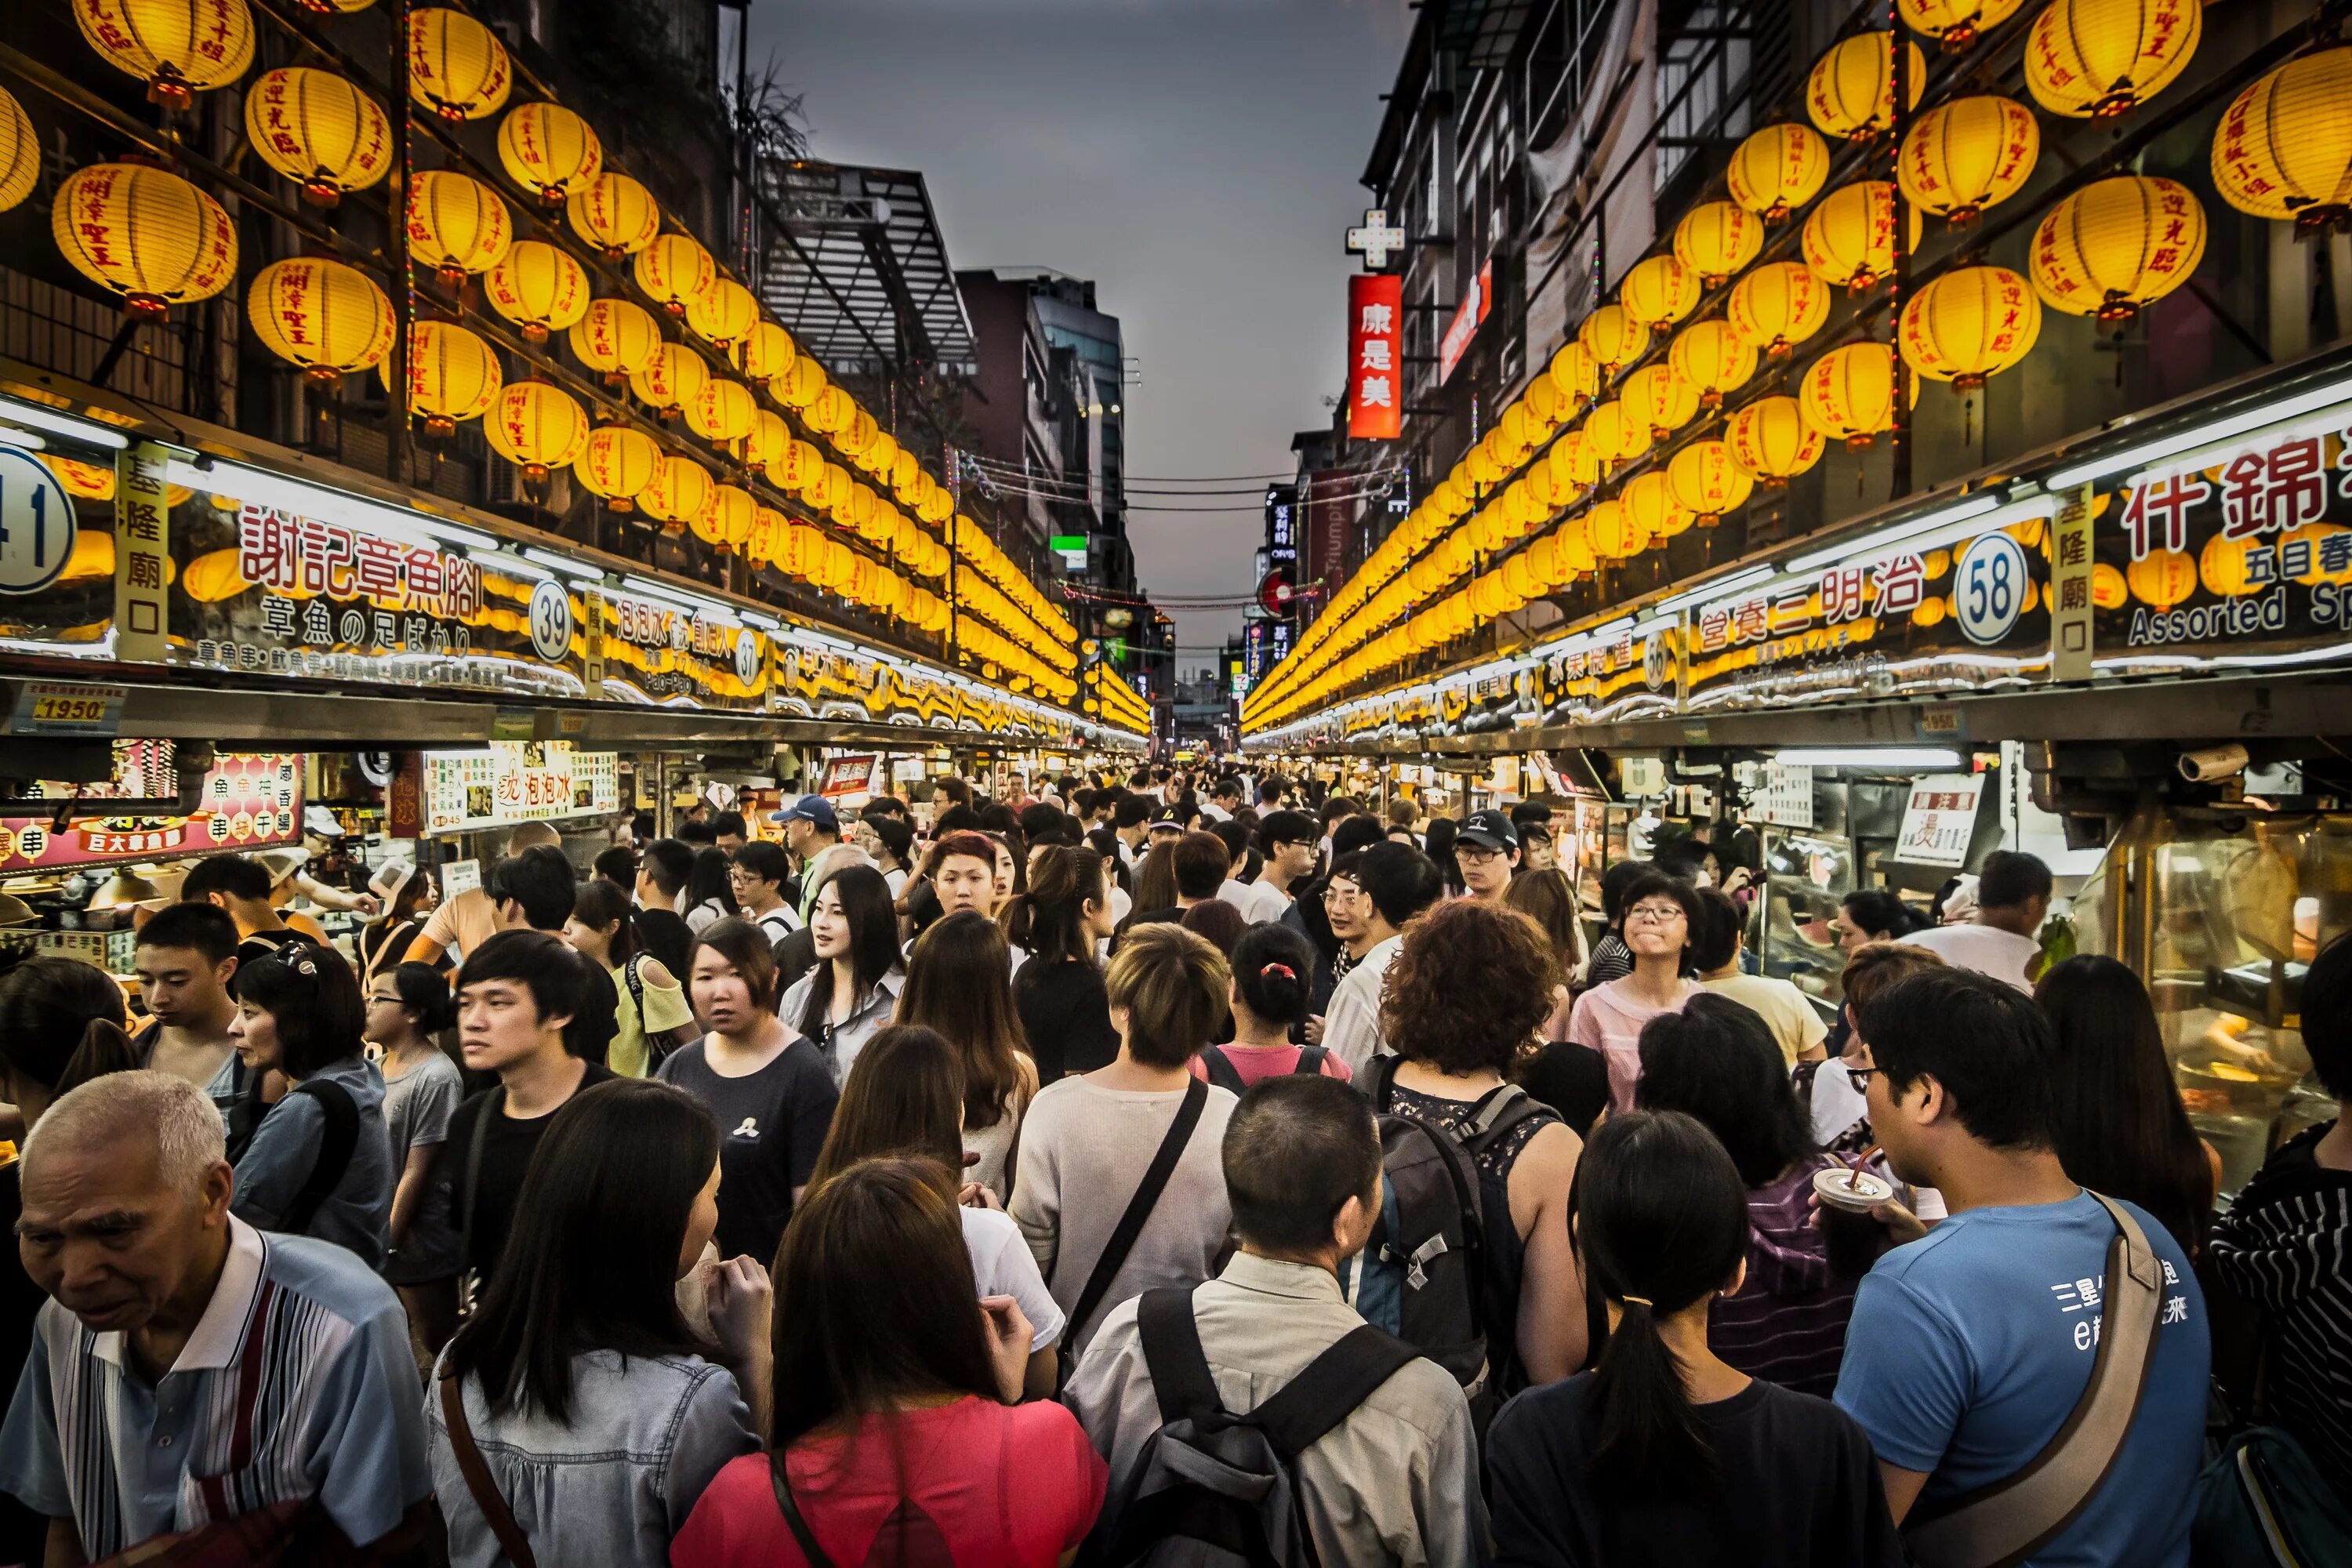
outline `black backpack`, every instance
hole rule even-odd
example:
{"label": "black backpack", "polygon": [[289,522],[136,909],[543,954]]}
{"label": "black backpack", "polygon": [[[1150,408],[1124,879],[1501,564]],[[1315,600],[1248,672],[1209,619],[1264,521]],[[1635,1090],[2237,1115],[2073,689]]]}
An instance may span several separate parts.
{"label": "black backpack", "polygon": [[[1210,1084],[1226,1089],[1237,1097],[1246,1092],[1248,1086],[1222,1047],[1211,1044],[1202,1053],[1205,1074]],[[1318,1046],[1303,1046],[1290,1076],[1315,1076],[1321,1073],[1328,1054]]]}
{"label": "black backpack", "polygon": [[1321,1353],[1272,1397],[1244,1415],[1230,1413],[1218,1394],[1200,1342],[1190,1289],[1149,1290],[1139,1300],[1138,1327],[1161,1421],[1112,1490],[1079,1560],[1093,1568],[1303,1568],[1319,1562],[1301,1510],[1296,1464],[1301,1455],[1417,1355],[1412,1347],[1370,1325],[1357,1329]]}

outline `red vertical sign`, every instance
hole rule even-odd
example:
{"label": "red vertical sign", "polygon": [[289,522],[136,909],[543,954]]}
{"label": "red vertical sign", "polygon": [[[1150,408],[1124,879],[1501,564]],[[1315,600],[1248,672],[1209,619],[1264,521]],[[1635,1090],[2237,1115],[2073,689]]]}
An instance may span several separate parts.
{"label": "red vertical sign", "polygon": [[1402,387],[1402,278],[1392,274],[1359,275],[1349,279],[1349,435],[1351,439],[1394,440],[1400,436]]}

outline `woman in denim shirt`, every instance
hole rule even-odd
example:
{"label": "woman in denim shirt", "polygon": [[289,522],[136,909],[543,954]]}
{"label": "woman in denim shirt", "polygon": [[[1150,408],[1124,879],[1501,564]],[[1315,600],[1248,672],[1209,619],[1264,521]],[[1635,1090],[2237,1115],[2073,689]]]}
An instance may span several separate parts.
{"label": "woman in denim shirt", "polygon": [[[716,1225],[719,1134],[706,1112],[686,1094],[658,1081],[617,1079],[583,1090],[556,1114],[520,1193],[506,1266],[442,1355],[425,1400],[430,1464],[454,1568],[508,1565],[491,1515],[509,1513],[542,1568],[593,1563],[603,1568],[657,1568],[711,1478],[731,1459],[761,1450],[770,1384],[768,1273],[750,1258],[699,1263]],[[709,1300],[712,1343],[705,1343],[681,1315],[676,1285],[698,1273]],[[469,1484],[460,1455],[469,1443],[496,1497],[483,1500]],[[447,1414],[452,1386],[462,1405],[465,1432],[453,1436]],[[746,1389],[762,1408],[747,1409]]]}

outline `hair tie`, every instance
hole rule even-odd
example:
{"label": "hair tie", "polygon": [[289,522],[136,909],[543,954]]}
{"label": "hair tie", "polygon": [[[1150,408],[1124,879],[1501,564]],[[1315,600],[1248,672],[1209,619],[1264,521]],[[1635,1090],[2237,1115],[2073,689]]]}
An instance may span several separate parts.
{"label": "hair tie", "polygon": [[1638,1304],[1654,1310],[1654,1303],[1648,1298],[1625,1294],[1620,1298],[1621,1303],[1626,1305]]}
{"label": "hair tie", "polygon": [[1294,981],[1297,978],[1296,972],[1286,964],[1275,961],[1265,964],[1258,973],[1261,979],[1273,974]]}

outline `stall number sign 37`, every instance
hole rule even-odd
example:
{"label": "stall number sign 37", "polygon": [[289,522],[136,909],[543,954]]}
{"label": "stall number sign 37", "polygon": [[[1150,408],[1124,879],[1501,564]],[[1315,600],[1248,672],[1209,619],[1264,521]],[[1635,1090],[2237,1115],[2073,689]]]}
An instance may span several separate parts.
{"label": "stall number sign 37", "polygon": [[27,595],[46,589],[60,576],[70,557],[77,530],[71,499],[55,476],[35,458],[18,449],[0,447],[0,595]]}
{"label": "stall number sign 37", "polygon": [[2021,613],[2029,582],[2027,557],[2021,546],[2006,533],[1995,532],[1978,538],[1961,557],[1955,577],[1955,617],[1966,637],[1981,647],[1999,643],[2013,629]]}

